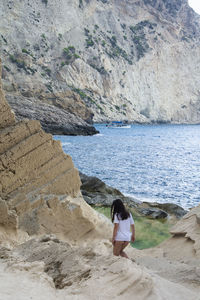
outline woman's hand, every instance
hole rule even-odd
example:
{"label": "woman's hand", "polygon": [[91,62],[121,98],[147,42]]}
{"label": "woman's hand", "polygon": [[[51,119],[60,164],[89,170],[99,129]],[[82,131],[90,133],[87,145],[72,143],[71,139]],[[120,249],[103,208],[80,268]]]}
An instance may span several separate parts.
{"label": "woman's hand", "polygon": [[135,234],[132,234],[131,238],[131,242],[134,242],[135,240]]}
{"label": "woman's hand", "polygon": [[114,246],[115,242],[115,238],[112,238],[112,243]]}

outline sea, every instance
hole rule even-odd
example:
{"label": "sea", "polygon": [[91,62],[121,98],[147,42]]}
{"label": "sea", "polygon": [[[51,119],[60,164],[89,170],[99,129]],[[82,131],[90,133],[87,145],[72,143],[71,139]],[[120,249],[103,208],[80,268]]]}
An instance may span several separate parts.
{"label": "sea", "polygon": [[200,125],[131,125],[131,128],[109,128],[104,124],[95,124],[95,127],[100,133],[93,136],[54,136],[55,139],[61,141],[63,150],[72,157],[74,164],[80,171],[90,176],[95,176],[102,180],[107,184],[118,189],[125,195],[134,197],[142,201],[165,203],[174,203],[179,205],[186,209],[189,209],[200,204]]}

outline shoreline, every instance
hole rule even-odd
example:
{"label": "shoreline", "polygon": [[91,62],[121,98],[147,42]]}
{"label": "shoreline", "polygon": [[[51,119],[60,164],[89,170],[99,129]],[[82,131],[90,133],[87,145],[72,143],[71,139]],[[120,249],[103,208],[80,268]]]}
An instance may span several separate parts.
{"label": "shoreline", "polygon": [[[198,197],[197,182],[195,178],[198,173],[197,163],[200,158],[198,151],[198,127],[191,125],[184,126],[168,125],[157,126],[151,125],[146,126],[140,125],[133,125],[132,129],[122,130],[110,130],[101,125],[95,127],[101,132],[93,137],[69,137],[57,136],[56,139],[59,139],[63,144],[63,149],[67,154],[71,155],[76,167],[84,173],[90,176],[96,176],[114,188],[118,189],[126,196],[130,195],[143,202],[174,203],[188,210],[198,205]],[[65,142],[68,142],[67,146]]]}
{"label": "shoreline", "polygon": [[82,183],[81,187],[81,191],[84,199],[88,204],[93,205],[105,207],[111,206],[113,200],[119,198],[128,206],[135,209],[140,214],[150,218],[157,219],[165,219],[169,216],[175,216],[178,220],[182,217],[188,212],[184,208],[179,205],[172,203],[165,203],[141,201],[137,198],[128,196],[128,197],[119,190],[108,185],[104,182],[98,178],[94,176],[89,176],[79,171],[80,178]]}
{"label": "shoreline", "polygon": [[[184,123],[168,122],[153,122],[145,123],[147,122],[142,123],[129,121],[128,122],[127,124],[131,125],[140,126],[164,126],[166,125],[171,126],[169,125],[175,126],[173,125],[178,126],[196,126],[200,125],[200,122],[194,123]],[[113,120],[111,121],[97,122],[93,122],[92,124],[93,126],[100,125],[105,125],[110,122],[115,121],[117,120]],[[126,120],[121,120],[124,121]]]}

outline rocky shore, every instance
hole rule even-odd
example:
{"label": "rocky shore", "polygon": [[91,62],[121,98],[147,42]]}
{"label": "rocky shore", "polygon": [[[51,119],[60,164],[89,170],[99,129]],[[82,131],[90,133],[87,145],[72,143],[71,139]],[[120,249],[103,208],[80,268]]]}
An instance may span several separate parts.
{"label": "rocky shore", "polygon": [[[13,96],[7,95],[8,101],[15,113],[18,120],[22,120],[26,118],[40,121],[42,127],[45,132],[50,133],[56,135],[93,135],[99,133],[92,125],[85,121],[81,117],[76,114],[70,113],[70,109],[63,109],[63,108],[38,101],[20,96]],[[92,119],[90,118],[88,121],[91,123]]]}
{"label": "rocky shore", "polygon": [[165,219],[171,216],[173,216],[179,219],[183,217],[188,212],[178,205],[171,203],[164,203],[166,204],[157,203],[143,202],[138,200],[133,197],[127,197],[123,195],[120,191],[107,185],[102,181],[96,177],[88,176],[80,172],[79,173],[82,184],[80,188],[84,199],[87,203],[91,205],[104,206],[108,206],[110,207],[114,199],[120,198],[127,206],[132,208],[138,213],[144,216],[154,219]]}

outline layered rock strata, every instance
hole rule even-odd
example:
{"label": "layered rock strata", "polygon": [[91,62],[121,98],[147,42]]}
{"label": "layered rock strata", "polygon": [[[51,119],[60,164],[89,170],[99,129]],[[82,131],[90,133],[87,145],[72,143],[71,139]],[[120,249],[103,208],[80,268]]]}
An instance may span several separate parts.
{"label": "layered rock strata", "polygon": [[42,130],[39,121],[27,120],[16,122],[12,112],[4,97],[2,89],[0,92],[0,182],[0,225],[14,230],[21,229],[29,234],[36,234],[52,232],[67,239],[75,241],[86,235],[89,232],[98,231],[98,222],[107,228],[108,233],[110,224],[104,224],[98,215],[86,203],[83,199],[80,192],[80,180],[78,171],[74,166],[71,157],[63,153],[60,141],[54,141],[51,135],[46,133]]}
{"label": "layered rock strata", "polygon": [[[40,121],[42,127],[45,132],[54,134],[55,135],[74,135],[72,136],[81,135],[93,135],[99,133],[93,126],[89,124],[76,114],[70,113],[70,106],[66,109],[62,109],[60,105],[60,107],[38,101],[18,95],[19,96],[13,96],[7,95],[7,99],[9,100],[9,103],[17,116],[17,120],[22,120],[26,118]],[[79,108],[78,102],[75,106],[77,111]],[[90,118],[89,116],[86,117]]]}

